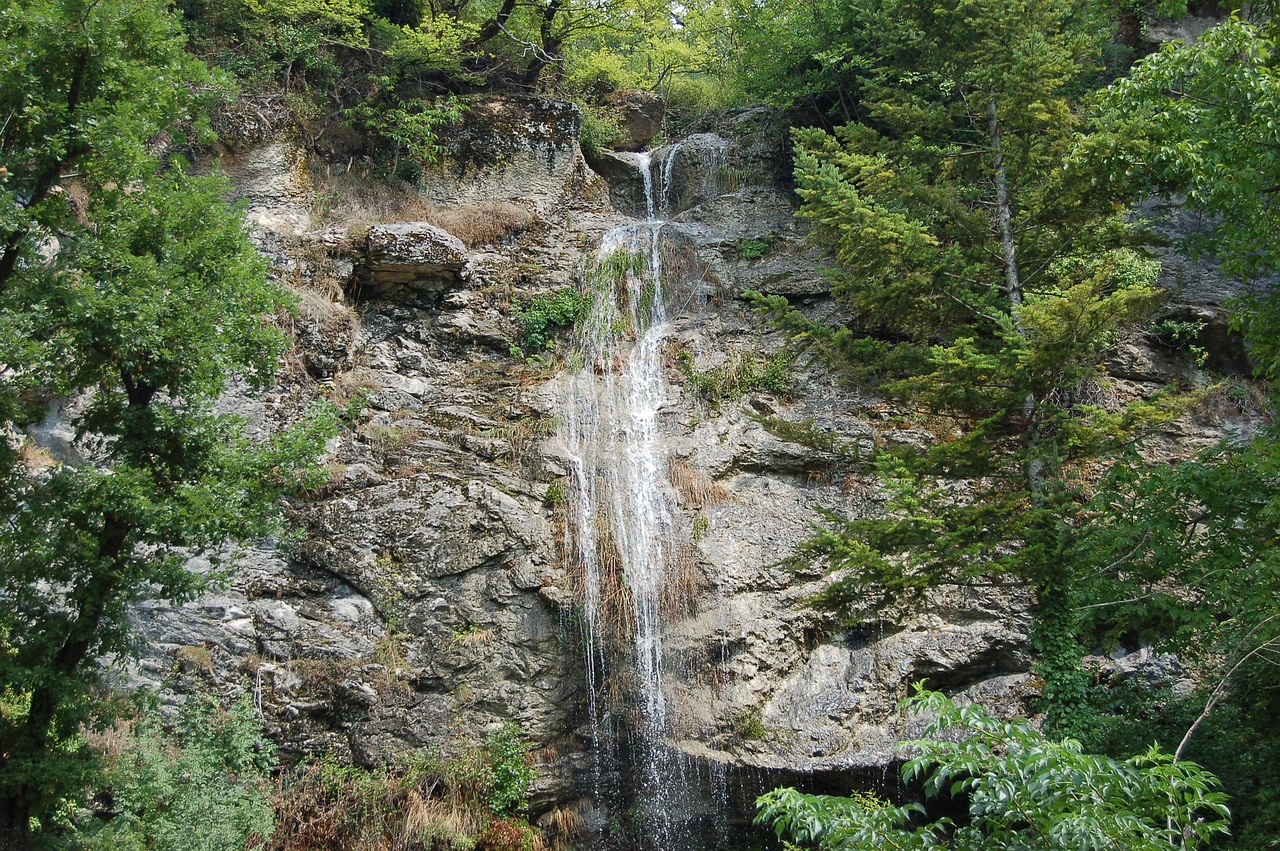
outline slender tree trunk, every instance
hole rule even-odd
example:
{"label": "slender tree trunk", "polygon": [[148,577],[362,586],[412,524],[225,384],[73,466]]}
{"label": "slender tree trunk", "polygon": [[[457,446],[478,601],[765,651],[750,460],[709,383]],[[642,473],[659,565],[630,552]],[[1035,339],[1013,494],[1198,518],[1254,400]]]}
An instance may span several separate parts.
{"label": "slender tree trunk", "polygon": [[[86,657],[106,611],[107,602],[113,598],[116,590],[119,562],[127,556],[128,526],[121,518],[108,515],[100,535],[99,554],[109,566],[78,590],[72,602],[78,617],[69,625],[64,641],[47,666],[56,676],[32,691],[26,721],[12,741],[0,743],[3,754],[0,764],[0,771],[7,770],[14,757],[31,765],[38,765],[54,730],[60,705],[64,697],[65,679],[73,678]],[[34,805],[40,798],[42,790],[37,779],[8,787],[6,795],[0,797],[0,851],[26,851],[30,844],[30,819]]]}
{"label": "slender tree trunk", "polygon": [[[1022,303],[1022,294],[1020,282],[1015,239],[1012,223],[1012,213],[1009,197],[1007,175],[1002,142],[1002,133],[994,94],[990,94],[988,100],[988,130],[992,153],[992,161],[996,198],[997,223],[1000,235],[1002,260],[1005,268],[1005,294],[1015,314]],[[1019,320],[1019,332],[1026,334]]]}
{"label": "slender tree trunk", "polygon": [[[1084,705],[1086,683],[1079,665],[1081,655],[1077,637],[1079,619],[1066,566],[1060,562],[1065,549],[1059,533],[1051,524],[1033,526],[1025,545],[1035,547],[1044,553],[1044,562],[1038,565],[1035,586],[1037,609],[1029,640],[1040,657],[1037,668],[1046,681],[1043,690],[1051,727],[1073,734]],[[992,155],[993,180],[996,197],[996,222],[1005,274],[1004,291],[1017,332],[1025,339],[1027,330],[1021,315],[1023,300],[1011,201],[997,101],[994,92],[988,92],[988,132]],[[1022,411],[1025,481],[1033,508],[1044,509],[1048,499],[1049,466],[1052,459],[1043,446],[1038,402],[1033,392],[1027,392],[1023,400]]]}
{"label": "slender tree trunk", "polygon": [[[87,153],[89,149],[82,138],[73,138],[62,157],[46,164],[29,191],[28,196],[21,206],[27,210],[43,201],[60,181],[62,170],[66,164]],[[91,53],[86,47],[76,59],[74,69],[68,88],[65,109],[66,127],[74,127],[77,112],[80,106]],[[0,294],[6,289],[9,279],[15,271],[23,242],[27,239],[29,232],[26,228],[19,227],[3,237],[3,247],[0,251]]]}
{"label": "slender tree trunk", "polygon": [[30,806],[24,801],[12,798],[0,799],[0,849],[7,851],[27,851],[30,841]]}
{"label": "slender tree trunk", "polygon": [[[993,180],[996,192],[996,216],[1001,245],[1001,253],[1005,271],[1005,295],[1009,303],[1015,326],[1021,336],[1026,337],[1026,329],[1020,314],[1023,301],[1012,213],[997,104],[994,94],[988,93],[988,130],[992,153]],[[1025,470],[1029,489],[1033,495],[1043,493],[1045,484],[1045,462],[1034,449],[1038,436],[1036,427],[1037,407],[1035,397],[1028,392],[1023,405],[1023,419],[1027,433],[1028,454]]]}

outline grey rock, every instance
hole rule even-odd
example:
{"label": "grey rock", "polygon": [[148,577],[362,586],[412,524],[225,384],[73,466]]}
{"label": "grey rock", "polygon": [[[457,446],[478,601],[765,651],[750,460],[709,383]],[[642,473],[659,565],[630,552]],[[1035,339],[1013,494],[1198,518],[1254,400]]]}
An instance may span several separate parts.
{"label": "grey rock", "polygon": [[404,222],[378,225],[371,228],[366,239],[364,257],[357,273],[360,298],[392,297],[429,298],[438,297],[448,290],[461,285],[469,276],[469,260],[466,249],[461,241],[444,230],[426,222]]}
{"label": "grey rock", "polygon": [[604,98],[604,105],[617,113],[625,137],[618,146],[623,151],[640,151],[661,131],[665,117],[665,100],[657,93],[641,90],[627,89],[613,92]]}

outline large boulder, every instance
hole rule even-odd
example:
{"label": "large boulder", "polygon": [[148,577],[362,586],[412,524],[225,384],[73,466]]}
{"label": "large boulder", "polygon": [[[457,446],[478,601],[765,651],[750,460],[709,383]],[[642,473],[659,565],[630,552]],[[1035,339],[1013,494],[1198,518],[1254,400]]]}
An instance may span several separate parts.
{"label": "large boulder", "polygon": [[618,145],[618,149],[626,151],[640,151],[654,139],[662,129],[665,116],[665,102],[661,95],[648,91],[627,89],[613,92],[605,98],[604,104],[615,112],[625,136]]}
{"label": "large boulder", "polygon": [[371,228],[366,239],[364,257],[356,275],[359,296],[414,301],[430,300],[461,284],[469,276],[469,262],[465,246],[460,240],[442,229],[426,222],[402,222],[377,225]]}

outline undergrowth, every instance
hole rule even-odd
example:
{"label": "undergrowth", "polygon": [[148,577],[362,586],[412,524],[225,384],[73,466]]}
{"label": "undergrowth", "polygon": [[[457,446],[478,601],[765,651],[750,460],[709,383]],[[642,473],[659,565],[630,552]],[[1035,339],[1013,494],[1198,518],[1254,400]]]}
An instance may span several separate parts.
{"label": "undergrowth", "polygon": [[687,384],[700,398],[713,407],[718,407],[722,402],[738,399],[752,392],[767,392],[782,396],[787,395],[791,389],[793,356],[784,350],[769,357],[760,352],[750,351],[729,354],[722,364],[705,371],[696,369],[694,352],[686,348],[680,348],[676,353],[676,359],[686,379]]}
{"label": "undergrowth", "polygon": [[465,748],[457,756],[446,758],[436,754],[419,755],[402,767],[368,769],[339,763],[332,755],[309,761],[282,772],[274,798],[277,830],[263,847],[274,851],[318,851],[339,848],[349,851],[536,851],[546,846],[540,834],[523,817],[529,787],[536,775],[518,727],[509,723],[489,736],[483,748]]}

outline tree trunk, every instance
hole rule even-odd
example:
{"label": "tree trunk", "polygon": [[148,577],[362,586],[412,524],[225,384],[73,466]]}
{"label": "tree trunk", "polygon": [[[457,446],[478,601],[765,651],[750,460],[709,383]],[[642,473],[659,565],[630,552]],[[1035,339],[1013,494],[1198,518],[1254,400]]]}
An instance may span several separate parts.
{"label": "tree trunk", "polygon": [[12,798],[0,799],[0,849],[7,851],[27,851],[30,841],[30,806],[24,801]]}
{"label": "tree trunk", "polygon": [[[1005,292],[1018,334],[1025,337],[1027,332],[1019,312],[1023,302],[1006,168],[1002,143],[1002,133],[994,93],[988,93],[988,130],[992,153],[993,179],[996,192],[996,215],[1001,244],[1001,253],[1005,271]],[[1024,401],[1022,415],[1027,437],[1028,452],[1025,472],[1029,489],[1033,496],[1043,493],[1045,484],[1045,462],[1035,450],[1037,407],[1035,397],[1029,392]]]}

